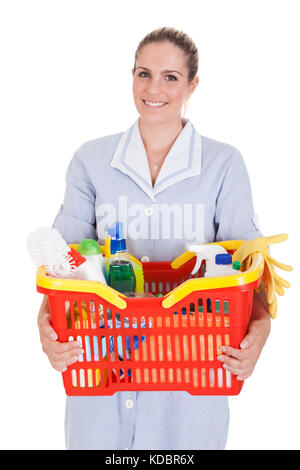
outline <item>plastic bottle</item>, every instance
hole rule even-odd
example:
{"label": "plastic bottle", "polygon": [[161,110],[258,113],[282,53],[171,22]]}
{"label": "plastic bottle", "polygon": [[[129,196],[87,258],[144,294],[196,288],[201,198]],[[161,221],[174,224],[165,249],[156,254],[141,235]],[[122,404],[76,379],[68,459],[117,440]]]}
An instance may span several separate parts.
{"label": "plastic bottle", "polygon": [[[130,258],[133,268],[136,280],[136,294],[140,294],[144,293],[144,276],[142,263],[139,260]],[[106,279],[108,279],[108,274],[111,255],[110,246],[111,248],[111,237],[110,235],[105,238],[105,257],[104,261],[106,273]],[[114,231],[113,228],[110,228],[109,231],[112,232]]]}
{"label": "plastic bottle", "polygon": [[126,241],[123,236],[123,227],[121,222],[117,222],[108,228],[108,233],[111,239],[110,247],[111,255],[108,274],[108,285],[109,285],[116,290],[123,293],[134,293],[136,289],[136,280],[133,268],[133,266],[126,248]]}
{"label": "plastic bottle", "polygon": [[[215,257],[215,263],[217,267],[218,276],[235,275],[237,274],[241,266],[241,263],[237,262],[232,263],[232,255],[228,253],[224,254],[217,254]],[[210,276],[205,276],[208,277]]]}
{"label": "plastic bottle", "polygon": [[204,277],[212,277],[230,275],[237,274],[237,264],[234,268],[232,265],[232,258],[230,254],[229,255],[223,246],[216,244],[193,244],[186,247],[188,251],[193,252],[197,254],[197,258],[196,263],[192,272],[190,273],[193,275],[197,273],[200,268],[203,258],[206,262],[206,269]]}
{"label": "plastic bottle", "polygon": [[82,272],[78,272],[78,275],[82,275],[86,277],[81,277],[81,279],[92,280],[96,280],[102,282],[106,284],[106,281],[104,273],[105,267],[104,259],[101,253],[100,247],[96,240],[92,239],[85,239],[78,245],[77,249],[80,254],[86,258],[87,262],[86,266],[82,265]]}

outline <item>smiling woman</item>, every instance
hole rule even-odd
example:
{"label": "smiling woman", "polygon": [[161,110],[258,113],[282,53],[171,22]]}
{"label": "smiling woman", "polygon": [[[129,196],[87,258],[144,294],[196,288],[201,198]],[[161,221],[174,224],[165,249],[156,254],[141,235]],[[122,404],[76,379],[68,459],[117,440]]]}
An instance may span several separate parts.
{"label": "smiling woman", "polygon": [[185,34],[172,28],[161,28],[147,35],[140,43],[135,54],[135,60],[132,72],[133,76],[133,95],[135,104],[140,117],[139,125],[148,160],[152,183],[154,185],[168,153],[183,128],[181,117],[182,109],[198,85],[199,79],[196,75],[198,68],[198,54],[196,46]]}
{"label": "smiling woman", "polygon": [[[185,251],[185,242],[207,243],[229,240],[258,238],[260,234],[254,223],[254,213],[248,174],[242,157],[237,149],[199,134],[190,120],[182,117],[182,108],[198,86],[198,51],[192,40],[184,33],[171,28],[161,28],[147,35],[138,45],[133,70],[133,97],[139,117],[125,132],[97,138],[82,145],[76,152],[67,170],[65,200],[53,225],[69,244],[78,243],[85,238],[102,239],[106,236],[106,224],[121,220],[126,228],[128,251],[138,259],[169,262]],[[68,449],[158,449],[162,450],[197,449],[224,449],[226,441],[229,418],[227,396],[192,396],[185,392],[135,391],[120,391],[111,396],[68,397],[66,412],[66,441]],[[225,354],[220,359],[220,366],[244,379],[253,369],[268,334],[268,313],[257,304],[246,340],[250,346],[240,351],[234,360]],[[49,308],[46,300],[41,307],[39,317],[40,335],[44,350],[56,370],[64,370],[79,359],[82,353],[78,343],[59,343],[50,336],[55,334],[49,321]],[[231,348],[232,355],[237,353]]]}
{"label": "smiling woman", "polygon": [[[179,35],[177,45],[167,39],[170,35],[167,29],[162,28],[159,33],[152,33],[141,42],[138,47],[135,56],[135,63],[132,71],[133,75],[133,93],[135,104],[141,116],[141,125],[167,123],[176,122],[179,129],[182,129],[180,120],[183,106],[197,87],[199,79],[196,75],[198,67],[198,57],[192,46],[191,51],[188,56],[185,49],[177,46],[182,45],[186,43]],[[162,111],[162,107],[164,111],[154,114],[148,111]]]}

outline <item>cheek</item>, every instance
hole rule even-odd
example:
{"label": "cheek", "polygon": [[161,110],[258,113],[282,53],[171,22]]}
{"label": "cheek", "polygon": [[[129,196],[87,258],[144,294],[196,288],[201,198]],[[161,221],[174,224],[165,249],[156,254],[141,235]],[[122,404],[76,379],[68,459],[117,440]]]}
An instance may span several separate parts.
{"label": "cheek", "polygon": [[183,89],[175,89],[175,86],[174,89],[169,89],[169,91],[168,95],[171,101],[175,103],[181,103],[183,102],[185,98],[185,94]]}
{"label": "cheek", "polygon": [[132,90],[133,88],[133,93],[134,97],[138,97],[141,93],[142,88],[142,84],[138,81],[134,80],[133,83],[133,85]]}

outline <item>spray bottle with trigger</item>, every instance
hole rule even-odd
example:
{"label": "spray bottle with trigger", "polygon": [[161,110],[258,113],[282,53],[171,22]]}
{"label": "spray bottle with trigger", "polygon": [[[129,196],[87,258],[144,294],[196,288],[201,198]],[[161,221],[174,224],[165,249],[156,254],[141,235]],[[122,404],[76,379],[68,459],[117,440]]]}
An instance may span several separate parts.
{"label": "spray bottle with trigger", "polygon": [[199,271],[203,258],[206,262],[206,269],[204,277],[214,277],[219,276],[232,275],[237,274],[240,267],[240,263],[232,265],[232,256],[227,252],[225,248],[220,245],[214,244],[192,244],[186,246],[186,249],[191,252],[195,253],[197,257],[195,265],[191,274],[194,275]]}

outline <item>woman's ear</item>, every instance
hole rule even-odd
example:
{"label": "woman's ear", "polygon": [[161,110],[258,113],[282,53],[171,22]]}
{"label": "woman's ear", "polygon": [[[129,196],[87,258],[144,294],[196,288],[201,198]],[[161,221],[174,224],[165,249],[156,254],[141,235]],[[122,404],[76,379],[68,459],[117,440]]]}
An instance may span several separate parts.
{"label": "woman's ear", "polygon": [[199,78],[197,75],[192,82],[191,82],[188,94],[187,95],[187,99],[186,97],[187,101],[193,93],[197,87],[199,83]]}

